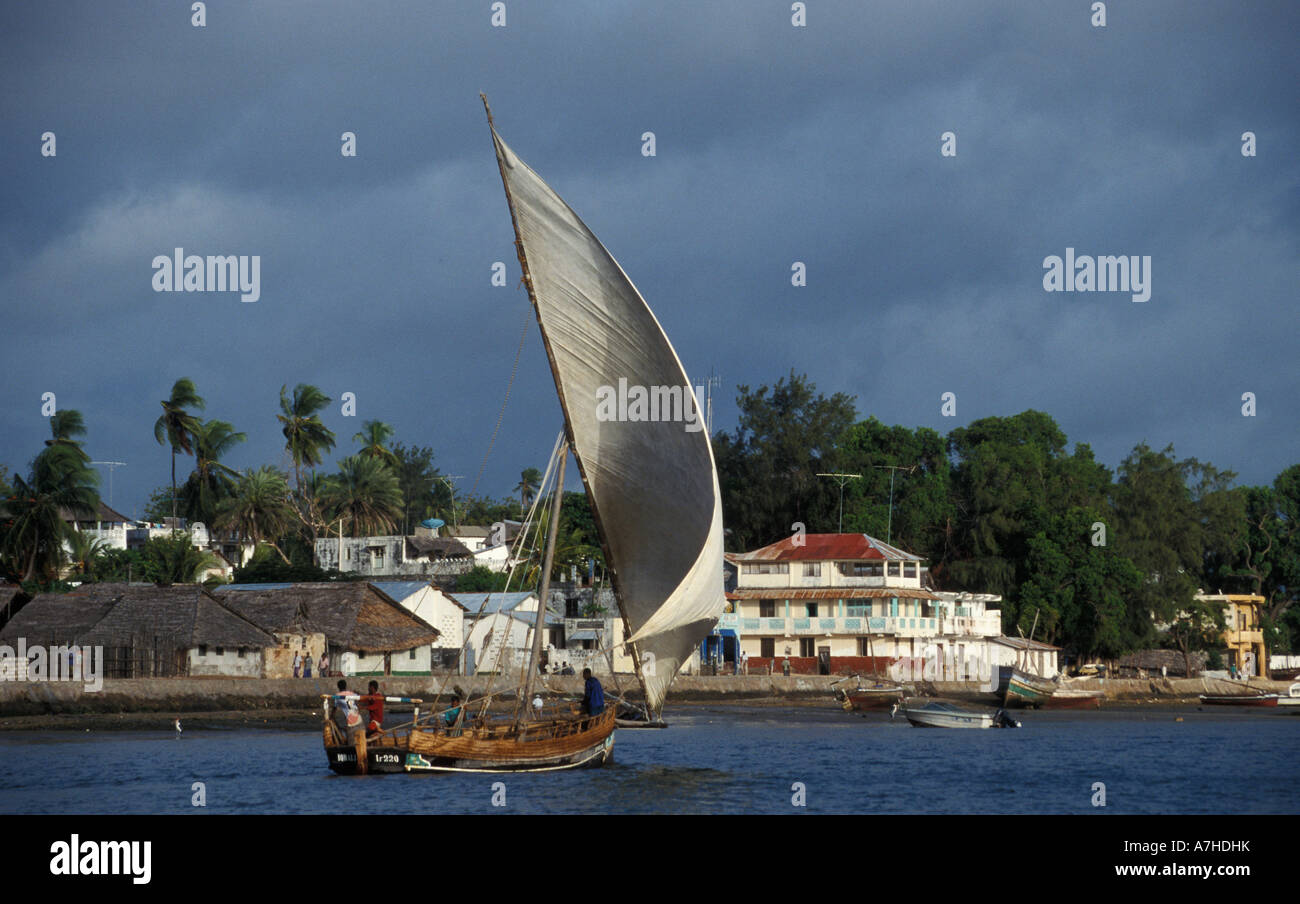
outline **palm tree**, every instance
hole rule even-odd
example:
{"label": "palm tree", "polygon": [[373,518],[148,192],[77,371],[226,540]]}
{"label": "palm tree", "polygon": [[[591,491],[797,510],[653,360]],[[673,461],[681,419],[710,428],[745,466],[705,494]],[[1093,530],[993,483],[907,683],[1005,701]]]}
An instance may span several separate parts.
{"label": "palm tree", "polygon": [[281,414],[276,416],[283,426],[282,432],[286,439],[286,449],[291,455],[294,465],[295,487],[301,489],[301,465],[313,468],[322,463],[324,453],[335,447],[335,435],[323,424],[317,413],[331,401],[319,388],[306,384],[298,384],[295,388],[291,400],[286,394],[287,386],[282,386],[280,397]]}
{"label": "palm tree", "polygon": [[150,575],[158,584],[197,583],[204,572],[219,564],[220,560],[212,553],[195,548],[185,532],[176,531],[170,539],[158,538],[147,542],[144,555]]}
{"label": "palm tree", "polygon": [[82,442],[73,437],[84,436],[87,432],[82,415],[77,409],[65,409],[57,412],[49,418],[53,438],[44,442],[47,447],[59,446],[71,450],[85,463],[89,463],[91,459],[82,447]]}
{"label": "palm tree", "polygon": [[98,511],[99,499],[96,489],[98,475],[79,457],[80,450],[61,444],[51,444],[34,461],[28,479],[15,476],[12,495],[6,504],[12,519],[4,538],[4,553],[12,564],[13,571],[20,574],[25,582],[39,576],[49,581],[57,578],[65,561],[64,540],[70,540],[75,531],[64,518],[65,512]]}
{"label": "palm tree", "polygon": [[90,575],[94,569],[96,560],[102,556],[107,548],[103,541],[90,534],[77,530],[73,530],[68,537],[69,559],[75,573],[85,576]]}
{"label": "palm tree", "polygon": [[521,481],[514,489],[520,493],[521,503],[521,512],[525,510],[535,495],[540,485],[543,476],[537,468],[528,468],[521,472]]}
{"label": "palm tree", "polygon": [[232,530],[256,544],[265,542],[273,548],[288,565],[289,559],[274,541],[285,533],[293,519],[293,511],[289,500],[290,494],[286,478],[276,469],[265,466],[255,470],[247,469],[239,480],[233,495],[219,503],[214,521],[218,528]]}
{"label": "palm tree", "polygon": [[339,472],[327,478],[320,492],[320,501],[331,522],[340,518],[350,522],[353,536],[377,535],[391,533],[402,514],[402,498],[397,477],[391,468],[379,459],[355,455],[341,460]]}
{"label": "palm tree", "polygon": [[193,455],[193,438],[199,427],[199,420],[188,412],[187,408],[203,409],[206,403],[197,393],[194,383],[188,378],[181,378],[175,382],[169,399],[161,401],[164,412],[155,423],[154,432],[155,438],[160,445],[166,440],[171,448],[172,515],[174,528],[176,523],[177,513],[175,458],[178,450]]}
{"label": "palm tree", "polygon": [[353,439],[363,445],[359,454],[365,457],[378,459],[395,468],[398,464],[398,457],[385,444],[394,434],[394,428],[382,421],[372,420],[364,423],[362,432],[355,434]]}
{"label": "palm tree", "polygon": [[231,424],[217,420],[209,420],[198,425],[192,437],[195,460],[195,469],[181,489],[186,515],[190,520],[211,524],[219,502],[233,494],[236,480],[240,476],[237,471],[219,462],[238,443],[246,441],[246,433],[236,432]]}

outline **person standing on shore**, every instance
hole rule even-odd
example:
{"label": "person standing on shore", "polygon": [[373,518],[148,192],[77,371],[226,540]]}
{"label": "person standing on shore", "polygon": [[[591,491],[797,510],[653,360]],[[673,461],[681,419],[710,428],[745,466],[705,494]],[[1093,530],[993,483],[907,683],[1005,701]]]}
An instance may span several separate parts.
{"label": "person standing on shore", "polygon": [[300,652],[296,652],[293,661],[293,677],[296,678],[300,677],[302,662],[302,658]]}
{"label": "person standing on shore", "polygon": [[308,678],[312,677],[311,673],[312,671],[312,658],[309,652],[308,652],[303,662],[303,677]]}
{"label": "person standing on shore", "polygon": [[329,659],[327,650],[323,652],[319,662],[319,673],[320,677],[328,677],[328,669]]}

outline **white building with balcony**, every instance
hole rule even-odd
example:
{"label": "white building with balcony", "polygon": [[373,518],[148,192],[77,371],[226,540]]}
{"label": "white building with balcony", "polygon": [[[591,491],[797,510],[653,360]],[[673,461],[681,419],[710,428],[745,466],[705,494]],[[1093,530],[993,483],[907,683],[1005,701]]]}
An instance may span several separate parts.
{"label": "white building with balcony", "polygon": [[811,534],[791,536],[752,552],[728,555],[730,614],[720,621],[718,648],[701,651],[705,661],[721,659],[724,672],[738,655],[747,658],[749,671],[783,671],[788,659],[791,673],[894,673],[918,675],[927,661],[936,679],[953,678],[959,669],[986,673],[992,660],[988,640],[1001,635],[1000,611],[989,606],[1001,600],[995,595],[935,592],[923,586],[923,559],[865,534]]}

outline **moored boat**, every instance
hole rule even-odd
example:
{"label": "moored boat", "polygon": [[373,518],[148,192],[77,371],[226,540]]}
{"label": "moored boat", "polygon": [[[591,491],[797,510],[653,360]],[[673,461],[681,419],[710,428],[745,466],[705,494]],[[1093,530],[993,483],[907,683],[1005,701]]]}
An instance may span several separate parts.
{"label": "moored boat", "polygon": [[1100,707],[1104,692],[1099,690],[1090,690],[1057,688],[1043,705],[1050,709]]}
{"label": "moored boat", "polygon": [[1280,695],[1263,693],[1258,694],[1246,693],[1247,694],[1199,695],[1200,703],[1214,705],[1227,705],[1261,707],[1271,707],[1279,705]]}
{"label": "moored boat", "polygon": [[867,711],[882,710],[902,701],[905,692],[901,685],[891,682],[877,682],[870,685],[860,685],[854,688],[836,691],[844,709],[850,711]]}
{"label": "moored boat", "polygon": [[992,713],[972,711],[947,702],[937,701],[929,701],[924,703],[906,702],[898,708],[911,724],[918,727],[966,728],[1019,727],[1019,723],[1009,718],[1003,709]]}
{"label": "moored boat", "polygon": [[1004,696],[1004,707],[1042,707],[1059,688],[1055,683],[1016,668],[1010,668],[1007,674]]}
{"label": "moored boat", "polygon": [[1300,682],[1291,684],[1286,694],[1279,697],[1278,705],[1283,706],[1300,706]]}

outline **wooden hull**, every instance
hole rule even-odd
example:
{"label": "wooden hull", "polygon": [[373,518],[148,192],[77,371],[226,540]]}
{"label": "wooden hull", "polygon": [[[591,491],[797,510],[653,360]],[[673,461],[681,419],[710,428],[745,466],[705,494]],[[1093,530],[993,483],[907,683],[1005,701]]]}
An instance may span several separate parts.
{"label": "wooden hull", "polygon": [[1275,694],[1262,694],[1260,695],[1200,695],[1200,700],[1203,704],[1220,705],[1250,706],[1255,707],[1269,707],[1278,706],[1279,696]]}
{"label": "wooden hull", "polygon": [[864,688],[855,689],[845,692],[845,709],[856,711],[869,711],[887,709],[903,700],[903,688],[896,687]]}
{"label": "wooden hull", "polygon": [[[579,720],[553,720],[526,724],[518,729],[509,724],[466,727],[456,733],[420,728],[398,731],[353,746],[330,744],[330,726],[326,730],[326,749],[331,769],[341,774],[360,774],[396,772],[545,772],[603,765],[611,760],[616,716],[612,709],[595,717]],[[367,767],[360,769],[363,756]]]}
{"label": "wooden hull", "polygon": [[1008,707],[1042,707],[1052,696],[1057,688],[1053,683],[1027,674],[1017,669],[1013,669],[1008,677],[1003,704]]}
{"label": "wooden hull", "polygon": [[1050,709],[1081,708],[1100,708],[1103,696],[1103,691],[1074,691],[1056,690],[1043,706]]}

